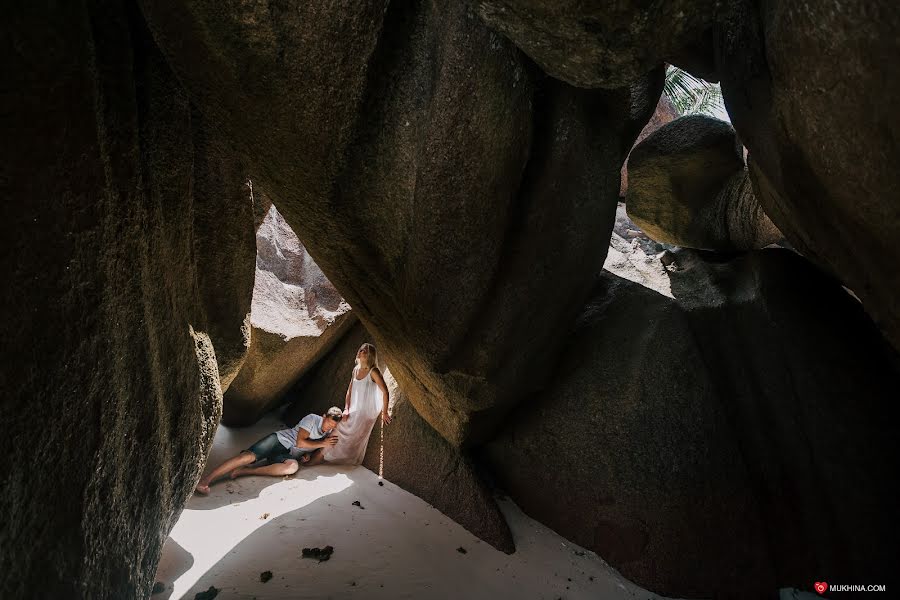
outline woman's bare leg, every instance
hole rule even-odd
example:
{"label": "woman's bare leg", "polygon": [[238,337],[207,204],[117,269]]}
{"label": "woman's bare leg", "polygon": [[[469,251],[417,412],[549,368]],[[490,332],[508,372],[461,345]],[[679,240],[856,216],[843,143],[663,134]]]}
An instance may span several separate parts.
{"label": "woman's bare leg", "polygon": [[296,473],[299,468],[298,460],[289,459],[281,463],[276,463],[258,467],[241,467],[234,470],[231,474],[232,479],[243,476],[261,475],[266,476],[281,476],[290,475]]}
{"label": "woman's bare leg", "polygon": [[244,451],[242,453],[225,461],[211,472],[200,480],[196,488],[196,492],[204,495],[209,493],[209,486],[216,480],[238,468],[253,463],[258,459],[252,452]]}

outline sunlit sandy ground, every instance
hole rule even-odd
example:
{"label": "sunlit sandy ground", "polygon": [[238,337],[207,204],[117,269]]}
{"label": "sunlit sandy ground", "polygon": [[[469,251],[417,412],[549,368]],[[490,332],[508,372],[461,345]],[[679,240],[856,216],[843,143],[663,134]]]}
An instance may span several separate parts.
{"label": "sunlit sandy ground", "polygon": [[[359,598],[447,598],[646,599],[660,598],[625,580],[595,554],[573,544],[523,514],[511,501],[500,501],[517,543],[517,552],[509,556],[492,548],[425,502],[389,482],[379,487],[377,475],[362,467],[319,466],[300,470],[293,478],[245,478],[215,485],[209,497],[196,496],[190,499],[165,546],[156,579],[165,584],[165,591],[150,598],[190,598],[212,586],[221,589],[216,599]],[[208,464],[214,465],[280,426],[275,417],[268,417],[250,429],[219,428]],[[334,555],[326,562],[300,558],[302,547],[334,546]],[[259,574],[271,570],[273,579],[263,584]]]}

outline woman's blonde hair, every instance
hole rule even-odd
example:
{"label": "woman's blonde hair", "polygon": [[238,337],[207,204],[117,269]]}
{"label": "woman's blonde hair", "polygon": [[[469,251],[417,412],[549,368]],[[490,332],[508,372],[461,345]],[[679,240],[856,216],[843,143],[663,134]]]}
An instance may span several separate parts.
{"label": "woman's blonde hair", "polygon": [[[366,348],[367,350],[368,362],[367,366],[371,369],[378,367],[377,356],[377,349],[373,344],[369,343],[363,343],[358,350],[357,355],[360,349]],[[358,356],[355,360],[356,367],[359,367],[359,359]]]}

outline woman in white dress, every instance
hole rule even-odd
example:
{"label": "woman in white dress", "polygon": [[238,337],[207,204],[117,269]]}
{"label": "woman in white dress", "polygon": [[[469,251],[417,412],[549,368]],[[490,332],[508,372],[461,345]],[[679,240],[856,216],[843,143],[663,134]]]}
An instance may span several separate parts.
{"label": "woman in white dress", "polygon": [[369,436],[380,414],[384,424],[389,424],[392,418],[388,415],[389,399],[389,391],[382,375],[377,366],[377,352],[375,346],[365,342],[358,350],[352,375],[345,398],[345,406],[341,423],[337,430],[338,443],[323,450],[323,457],[326,462],[334,464],[361,464],[365,454]]}

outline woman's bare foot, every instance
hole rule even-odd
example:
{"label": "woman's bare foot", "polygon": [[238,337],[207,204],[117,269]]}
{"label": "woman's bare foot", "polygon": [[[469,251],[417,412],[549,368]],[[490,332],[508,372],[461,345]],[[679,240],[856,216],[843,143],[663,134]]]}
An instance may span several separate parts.
{"label": "woman's bare foot", "polygon": [[311,459],[311,453],[304,453],[299,459],[298,461],[301,465],[304,464],[308,463]]}
{"label": "woman's bare foot", "polygon": [[202,495],[208,495],[210,492],[210,486],[207,484],[203,484],[201,483],[197,485],[195,489],[195,493],[198,493]]}

